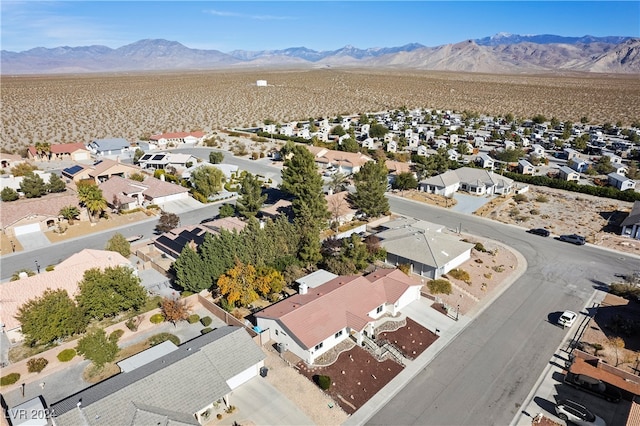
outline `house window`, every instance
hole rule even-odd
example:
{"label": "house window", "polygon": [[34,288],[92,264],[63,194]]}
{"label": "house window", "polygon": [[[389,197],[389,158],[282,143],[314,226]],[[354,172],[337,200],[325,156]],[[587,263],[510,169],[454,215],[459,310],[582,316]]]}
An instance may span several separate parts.
{"label": "house window", "polygon": [[315,350],[318,350],[322,348],[323,346],[323,342],[319,343],[319,344],[315,346]]}
{"label": "house window", "polygon": [[383,305],[380,306],[376,309],[376,313],[381,313],[383,309]]}
{"label": "house window", "polygon": [[339,338],[343,333],[343,330],[341,330],[334,335],[335,338]]}

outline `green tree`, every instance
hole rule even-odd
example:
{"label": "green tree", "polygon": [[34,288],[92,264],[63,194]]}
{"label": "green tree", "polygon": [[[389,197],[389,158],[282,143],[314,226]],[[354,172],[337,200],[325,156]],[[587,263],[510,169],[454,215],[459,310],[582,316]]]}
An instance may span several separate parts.
{"label": "green tree", "polygon": [[221,152],[217,151],[213,151],[209,153],[209,163],[214,164],[218,164],[222,163],[224,159],[224,154]]}
{"label": "green tree", "polygon": [[183,289],[195,293],[211,288],[214,283],[206,265],[208,260],[203,258],[187,243],[184,247],[178,258],[173,262],[172,267],[174,273],[176,277],[176,284]]}
{"label": "green tree", "polygon": [[291,140],[287,140],[284,145],[280,150],[280,154],[282,159],[285,160],[289,157],[289,155],[293,154],[296,144],[292,141]]}
{"label": "green tree", "polygon": [[235,216],[236,212],[235,206],[232,204],[226,203],[222,205],[221,205],[219,209],[219,212],[218,217],[221,218],[231,217]]}
{"label": "green tree", "polygon": [[361,168],[354,176],[354,183],[356,188],[356,192],[349,195],[349,200],[353,207],[371,217],[377,217],[382,215],[389,211],[389,204],[385,194],[388,185],[387,174],[387,170],[383,161],[378,162],[370,161],[364,164]]}
{"label": "green tree", "polygon": [[490,155],[497,160],[505,162],[517,162],[519,159],[524,157],[525,155],[524,151],[520,148],[516,148],[514,149],[507,149],[500,151],[492,151]]}
{"label": "green tree", "polygon": [[83,332],[87,324],[82,312],[76,305],[65,290],[55,290],[47,289],[40,297],[30,300],[19,308],[16,317],[21,324],[23,334],[29,345],[47,344],[59,339]]}
{"label": "green tree", "polygon": [[135,153],[134,151],[133,162],[134,164],[138,164],[141,157],[145,154],[143,150],[139,148],[136,148]]}
{"label": "green tree", "polygon": [[66,191],[66,185],[62,179],[56,174],[55,173],[51,173],[49,181],[47,185],[47,188],[48,192],[54,193],[58,193]]}
{"label": "green tree", "polygon": [[26,176],[27,174],[31,173],[38,168],[28,163],[24,162],[25,163],[20,163],[11,168],[11,174],[15,176],[16,177],[22,176]]}
{"label": "green tree", "polygon": [[332,174],[328,184],[329,188],[335,193],[341,192],[345,190],[347,183],[347,179],[346,175],[340,172],[337,172]]}
{"label": "green tree", "polygon": [[145,289],[140,284],[140,280],[134,273],[133,269],[124,266],[108,267],[102,271],[97,268],[90,269],[85,272],[82,280],[79,284],[79,293],[76,298],[79,306],[90,318],[100,319],[113,316],[123,311],[139,309],[146,301],[147,297]]}
{"label": "green tree", "polygon": [[615,167],[611,164],[610,157],[606,156],[601,156],[598,160],[594,165],[595,170],[600,174],[608,174],[614,171]]}
{"label": "green tree", "polygon": [[374,123],[370,125],[369,134],[369,136],[373,138],[383,138],[389,130],[387,127],[382,124],[376,123]]}
{"label": "green tree", "polygon": [[109,251],[113,251],[118,253],[122,255],[123,257],[128,258],[131,254],[131,246],[129,242],[122,234],[116,232],[108,241],[105,250]]}
{"label": "green tree", "polygon": [[107,201],[105,200],[101,189],[93,183],[84,183],[78,185],[78,197],[81,202],[87,208],[90,218],[99,217],[107,207]]}
{"label": "green tree", "polygon": [[178,226],[180,222],[180,218],[176,214],[168,212],[162,211],[162,212],[157,225],[156,224],[156,229],[160,232],[164,233],[170,231]]}
{"label": "green tree", "polygon": [[336,125],[338,126],[333,127],[330,132],[332,135],[341,136],[345,135],[346,133],[345,129],[340,125]]}
{"label": "green tree", "polygon": [[129,179],[139,182],[143,182],[145,180],[145,176],[141,173],[132,173],[129,177]]}
{"label": "green tree", "polygon": [[[307,204],[302,204],[298,213],[295,219],[295,223],[299,233],[299,242],[298,257],[303,264],[310,265],[314,265],[322,259],[320,238],[319,233],[321,228],[319,222],[316,218],[315,212],[312,211]],[[330,214],[327,208],[326,215]]]}
{"label": "green tree", "polygon": [[72,205],[69,205],[64,207],[59,211],[59,215],[61,216],[68,221],[70,225],[74,223],[72,222],[79,216],[80,212],[78,208]]}
{"label": "green tree", "polygon": [[585,133],[574,139],[572,143],[573,148],[579,151],[584,151],[587,147],[589,140],[589,135]]}
{"label": "green tree", "polygon": [[213,166],[208,166],[204,165],[194,170],[191,175],[191,182],[196,190],[207,198],[216,194],[222,190],[225,180],[225,176],[221,170]]}
{"label": "green tree", "polygon": [[19,195],[17,191],[7,186],[7,187],[3,188],[1,192],[0,193],[1,200],[4,202],[8,202],[17,200],[19,197]]}
{"label": "green tree", "polygon": [[532,119],[533,123],[537,124],[541,124],[547,121],[546,117],[545,116],[541,114],[538,114],[532,117]]}
{"label": "green tree", "polygon": [[24,194],[26,198],[38,198],[44,195],[47,191],[47,187],[43,179],[38,175],[32,172],[25,175],[20,185],[20,191]]}
{"label": "green tree", "polygon": [[296,216],[300,216],[303,205],[308,209],[307,213],[322,227],[326,226],[325,222],[328,217],[327,203],[322,189],[323,185],[322,178],[318,172],[313,156],[307,148],[301,145],[297,145],[293,151],[293,157],[285,162],[285,167],[282,172],[282,180],[281,189],[293,196],[292,206]]}
{"label": "green tree", "polygon": [[340,151],[349,152],[356,153],[354,152],[359,152],[360,148],[360,146],[356,140],[352,138],[349,138],[342,141],[341,145],[337,146]]}
{"label": "green tree", "polygon": [[418,185],[418,182],[416,178],[413,173],[409,172],[402,172],[397,175],[395,180],[393,183],[393,188],[403,191],[409,189],[416,189]]}
{"label": "green tree", "polygon": [[98,369],[102,369],[106,363],[112,362],[114,361],[119,349],[116,339],[109,339],[103,329],[94,329],[79,340],[76,349],[77,353],[84,356],[84,358],[91,361]]}
{"label": "green tree", "polygon": [[236,203],[236,209],[240,215],[246,218],[255,217],[258,212],[267,198],[267,195],[262,195],[262,186],[258,177],[250,173],[246,173],[241,182],[241,187],[239,191],[239,196]]}

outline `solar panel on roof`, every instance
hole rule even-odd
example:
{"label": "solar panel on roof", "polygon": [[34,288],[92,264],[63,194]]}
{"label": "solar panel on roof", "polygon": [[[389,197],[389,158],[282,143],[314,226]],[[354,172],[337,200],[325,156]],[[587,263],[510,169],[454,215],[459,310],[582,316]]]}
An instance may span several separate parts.
{"label": "solar panel on roof", "polygon": [[83,167],[78,165],[76,165],[71,167],[63,169],[63,172],[67,174],[73,175],[83,169]]}
{"label": "solar panel on roof", "polygon": [[103,161],[101,160],[100,160],[96,162],[95,161],[94,166],[99,164]]}
{"label": "solar panel on roof", "polygon": [[152,156],[152,154],[147,154],[143,155],[140,159],[141,160],[149,160]]}
{"label": "solar panel on roof", "polygon": [[153,158],[154,161],[163,159],[164,157],[164,155],[160,154],[156,155]]}

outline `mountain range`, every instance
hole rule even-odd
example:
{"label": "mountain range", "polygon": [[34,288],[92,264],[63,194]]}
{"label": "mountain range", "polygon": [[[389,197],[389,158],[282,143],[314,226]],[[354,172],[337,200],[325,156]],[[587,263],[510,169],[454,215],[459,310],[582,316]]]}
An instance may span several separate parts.
{"label": "mountain range", "polygon": [[554,35],[519,35],[500,33],[490,37],[431,47],[415,43],[394,47],[360,49],[352,46],[330,51],[317,51],[303,47],[294,47],[278,50],[249,51],[237,50],[226,53],[215,50],[191,49],[178,42],[159,39],[145,39],[114,49],[99,45],[76,47],[36,48],[21,52],[1,51],[1,74],[43,74],[172,70],[190,70],[252,68],[374,67],[381,68],[500,73],[543,72],[567,72],[565,71],[640,74],[640,39],[620,36],[598,37],[566,37]]}

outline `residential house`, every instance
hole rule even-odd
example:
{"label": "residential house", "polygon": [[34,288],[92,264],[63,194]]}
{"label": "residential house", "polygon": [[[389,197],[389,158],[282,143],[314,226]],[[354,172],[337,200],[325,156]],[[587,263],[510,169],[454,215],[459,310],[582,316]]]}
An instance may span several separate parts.
{"label": "residential house", "polygon": [[631,189],[631,190],[635,190],[636,183],[635,181],[617,173],[610,173],[607,175],[609,184],[619,190],[623,191]]}
{"label": "residential house", "polygon": [[257,376],[264,365],[265,354],[253,340],[246,328],[225,326],[195,338],[180,346],[179,350],[169,350],[163,355],[124,373],[118,374],[51,405],[56,414],[55,424],[60,426],[84,424],[89,426],[112,425],[196,425],[211,423],[211,419],[232,405],[233,391]]}
{"label": "residential house", "polygon": [[159,170],[163,170],[172,167],[179,171],[190,167],[198,163],[198,158],[190,154],[161,152],[159,153],[149,153],[145,154],[138,160],[138,164],[142,169]]}
{"label": "residential house", "polygon": [[591,163],[591,162],[584,160],[579,159],[581,158],[575,157],[573,159],[568,161],[567,164],[568,166],[579,173],[583,173],[590,167]]}
{"label": "residential house", "polygon": [[307,146],[307,148],[314,156],[315,162],[322,170],[332,166],[338,169],[339,172],[349,175],[350,174],[357,173],[364,164],[369,161],[373,161],[372,157],[359,153],[354,153],[334,150],[330,150],[325,148],[313,146]]}
{"label": "residential house", "polygon": [[458,134],[451,134],[449,137],[449,144],[451,144],[453,146],[457,146],[459,142],[460,139]]}
{"label": "residential house", "polygon": [[395,266],[402,264],[410,265],[411,272],[432,279],[436,279],[470,259],[473,244],[462,241],[460,237],[442,233],[442,226],[427,222],[409,218],[403,217],[380,225],[385,229],[375,234],[380,240],[380,244],[387,251],[386,263]]}
{"label": "residential house", "polygon": [[60,215],[61,209],[68,206],[77,207],[81,214],[79,218],[88,219],[85,208],[80,208],[78,197],[76,193],[69,190],[63,193],[49,194],[39,198],[25,199],[21,199],[10,202],[2,202],[2,207],[0,210],[0,221],[3,231],[7,237],[18,237],[22,235],[34,232],[41,232],[53,229],[64,220]]}
{"label": "residential house", "polygon": [[559,169],[558,174],[558,178],[562,180],[569,181],[578,182],[580,178],[580,174],[571,168],[566,166],[561,166]]}
{"label": "residential house", "polygon": [[336,193],[330,193],[325,196],[330,217],[331,222],[336,223],[340,226],[344,224],[352,221],[356,213],[356,209],[352,208],[347,198],[348,194],[348,190]]}
{"label": "residential house", "polygon": [[370,124],[362,124],[360,127],[360,132],[363,134],[369,135],[370,128]]}
{"label": "residential house", "polygon": [[515,142],[509,140],[505,140],[504,143],[504,149],[507,150],[514,150],[516,147]]}
{"label": "residential house", "polygon": [[280,199],[271,205],[262,207],[259,211],[260,216],[263,218],[269,218],[274,220],[281,215],[285,215],[289,220],[293,220],[294,216],[293,209],[291,201],[283,199]]}
{"label": "residential house", "polygon": [[194,250],[203,242],[207,233],[214,235],[220,234],[223,229],[232,232],[239,232],[243,230],[247,223],[238,218],[234,217],[213,220],[197,225],[188,225],[173,229],[164,233],[153,239],[153,246],[167,257],[174,260],[178,258],[184,248],[188,245]]}
{"label": "residential house", "polygon": [[475,138],[474,136],[473,144],[475,148],[483,148],[485,143],[485,139],[484,137],[476,136]]}
{"label": "residential house", "polygon": [[518,162],[518,169],[519,173],[526,175],[533,175],[535,172],[535,168],[529,161],[522,159],[521,158]]}
{"label": "residential house", "polygon": [[4,153],[0,152],[0,169],[6,172],[10,172],[12,168],[19,164],[25,163],[26,160],[18,155]]}
{"label": "residential house", "polygon": [[352,338],[360,345],[366,339],[374,336],[377,323],[385,315],[396,315],[407,305],[420,298],[421,283],[414,280],[398,269],[379,269],[367,276],[340,276],[311,289],[302,284],[299,293],[256,313],[257,325],[261,330],[269,330],[270,336],[280,347],[293,353],[307,363],[312,365],[318,357],[329,351],[345,339]]}
{"label": "residential house", "polygon": [[543,158],[545,157],[545,150],[543,146],[539,144],[534,144],[530,147],[532,148],[530,152],[532,154],[536,156],[536,157]]}
{"label": "residential house", "polygon": [[374,139],[370,137],[368,137],[361,141],[361,145],[363,149],[369,150],[373,150],[376,149],[376,144]]}
{"label": "residential house", "polygon": [[[24,180],[24,176],[15,176],[10,174],[8,175],[0,175],[0,191],[5,188],[10,188],[16,191],[21,194],[20,186]],[[52,173],[39,170],[33,170],[34,175],[39,176],[43,180],[45,184],[49,183],[50,178]]]}
{"label": "residential house", "polygon": [[625,166],[620,164],[612,166],[614,167],[613,172],[621,175],[625,175],[626,176],[628,172],[628,168]]}
{"label": "residential house", "polygon": [[201,131],[196,131],[194,132],[183,132],[165,133],[151,136],[149,139],[150,142],[156,144],[159,148],[163,149],[167,147],[172,147],[184,145],[193,145],[202,144],[206,138],[206,134]]}
{"label": "residential house", "polygon": [[82,161],[87,161],[91,160],[91,151],[82,143],[67,143],[65,144],[51,144],[49,154],[43,156],[39,155],[35,146],[29,146],[27,149],[27,158],[40,161],[59,160]]}
{"label": "residential house", "polygon": [[417,147],[416,154],[419,156],[427,157],[429,154],[429,147],[425,145],[420,145]]}
{"label": "residential house", "polygon": [[393,183],[398,174],[403,173],[412,173],[416,177],[418,176],[413,171],[410,163],[403,162],[392,160],[385,160],[385,165],[389,173],[389,183]]}
{"label": "residential house", "polygon": [[[621,390],[623,395],[627,395],[630,400],[640,396],[640,382],[637,375],[604,362],[599,358],[595,356],[577,349],[572,351],[573,358],[568,368],[569,373],[580,374],[591,377],[609,384]],[[627,423],[629,425],[636,424],[633,422]]]}
{"label": "residential house", "polygon": [[140,173],[141,169],[137,166],[132,165],[109,159],[104,158],[89,166],[76,165],[63,169],[62,174],[65,177],[72,180],[77,183],[82,180],[92,180],[97,184],[105,181],[114,176],[118,176],[127,178],[133,174]]}
{"label": "residential house", "polygon": [[487,154],[483,153],[476,157],[476,163],[481,167],[487,169],[493,170],[495,165],[495,160]]}
{"label": "residential house", "polygon": [[133,268],[130,261],[115,251],[84,249],[55,266],[52,271],[43,271],[39,274],[23,277],[16,281],[10,281],[2,284],[2,299],[0,303],[0,322],[4,325],[4,329],[11,342],[19,342],[23,340],[20,323],[16,316],[19,310],[27,301],[40,297],[47,289],[56,290],[65,290],[72,299],[78,293],[78,285],[83,278],[85,272],[90,269],[95,268],[103,269],[109,267],[127,266]]}
{"label": "residential house", "polygon": [[125,138],[108,138],[106,139],[95,139],[87,145],[87,149],[93,154],[97,156],[121,156],[124,154],[129,155],[129,151],[131,150],[130,144]]}
{"label": "residential house", "polygon": [[622,230],[621,235],[630,237],[634,239],[640,239],[640,201],[635,201],[631,210],[627,217],[623,221],[621,224]]}
{"label": "residential house", "polygon": [[466,167],[463,167],[455,170],[449,170],[439,175],[433,176],[419,182],[419,189],[426,192],[442,195],[448,197],[453,195],[456,191],[461,190],[477,195],[504,195],[509,194],[514,190],[513,180],[486,170]]}
{"label": "residential house", "polygon": [[117,210],[128,210],[149,205],[157,205],[161,206],[169,202],[175,201],[184,200],[189,198],[189,190],[183,186],[171,183],[152,177],[146,177],[142,182],[115,176],[99,184],[101,190],[105,199],[110,207]]}
{"label": "residential house", "polygon": [[449,160],[454,161],[458,161],[460,157],[460,153],[454,149],[452,148],[447,150],[447,155]]}
{"label": "residential house", "polygon": [[448,144],[448,142],[444,139],[437,139],[434,144],[434,149],[447,148]]}
{"label": "residential house", "polygon": [[605,152],[601,155],[604,157],[608,157],[610,161],[610,164],[615,167],[617,166],[621,166],[622,164],[622,159],[621,157],[610,152]]}
{"label": "residential house", "polygon": [[568,161],[575,160],[579,159],[580,155],[581,154],[577,151],[571,148],[565,148],[567,147],[563,148],[563,153],[567,160]]}

